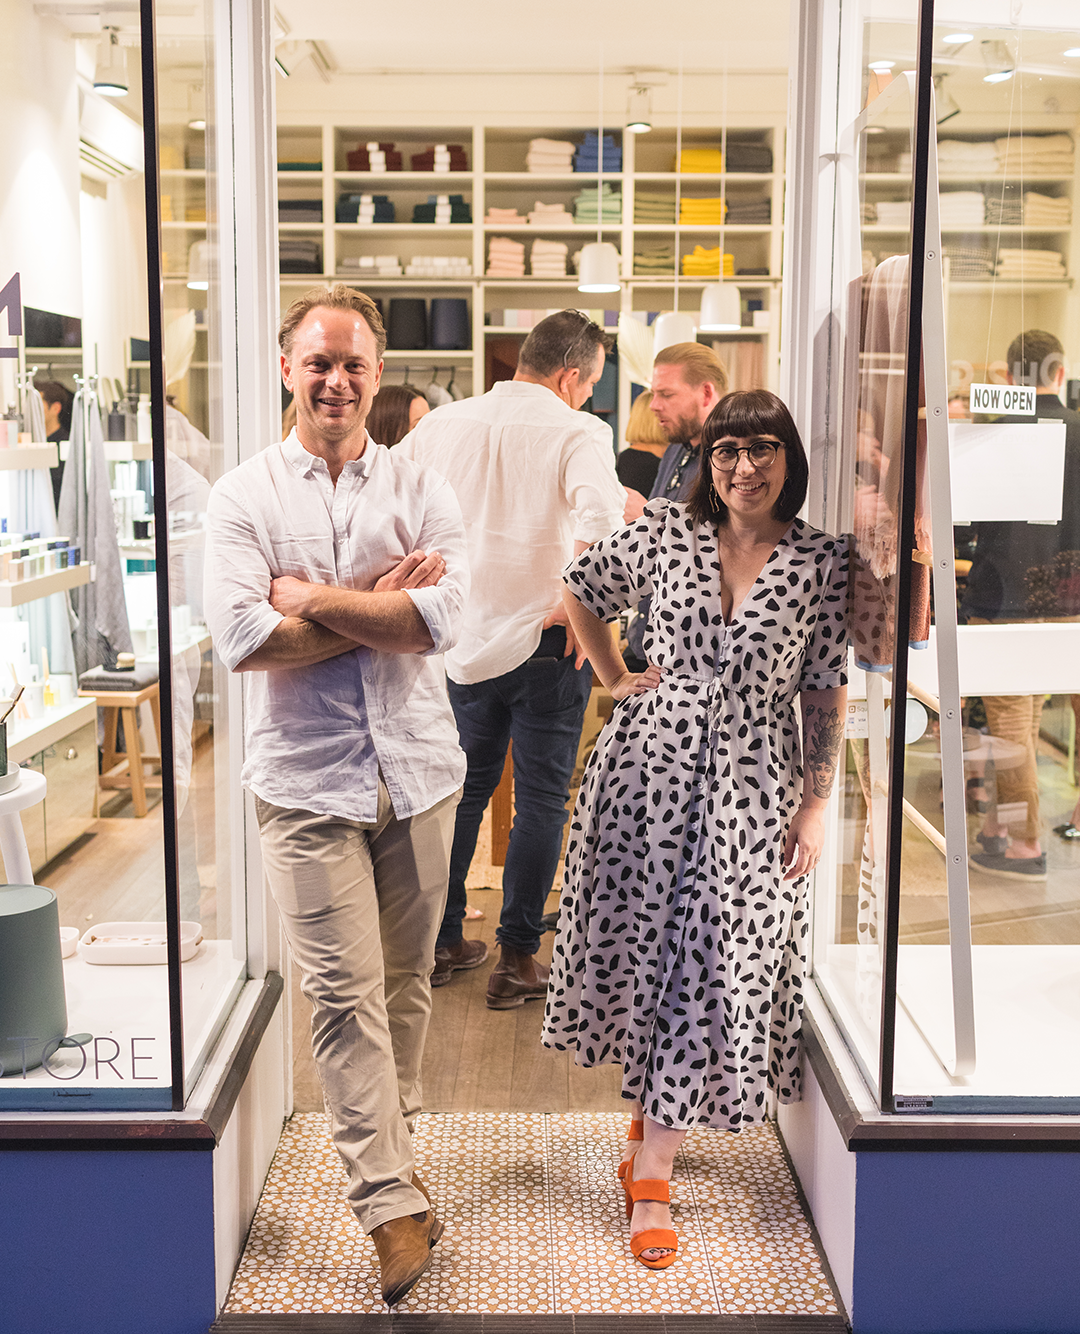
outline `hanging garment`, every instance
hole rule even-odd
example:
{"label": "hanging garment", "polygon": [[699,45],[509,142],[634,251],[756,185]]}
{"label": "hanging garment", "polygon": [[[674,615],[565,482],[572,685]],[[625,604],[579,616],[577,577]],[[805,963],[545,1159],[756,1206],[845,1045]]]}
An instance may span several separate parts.
{"label": "hanging garment", "polygon": [[[65,594],[58,593],[22,605],[17,612],[18,619],[27,624],[29,632],[29,651],[31,660],[40,666],[44,664],[43,651],[47,654],[50,671],[56,673],[74,673],[75,667],[72,643],[72,623],[69,600]],[[11,524],[13,531],[38,532],[44,538],[56,537],[58,533],[51,477],[47,469],[29,469],[16,472],[13,479]],[[34,441],[43,441],[46,437],[44,404],[40,393],[31,386],[28,390],[27,425]]]}
{"label": "hanging garment", "polygon": [[77,623],[73,638],[75,669],[78,674],[100,665],[114,671],[118,652],[131,652],[133,648],[125,602],[121,564],[97,396],[81,386],[74,400],[69,455],[63,477],[57,521],[64,535],[81,548],[83,560],[96,564],[96,580],[72,590],[71,601]]}

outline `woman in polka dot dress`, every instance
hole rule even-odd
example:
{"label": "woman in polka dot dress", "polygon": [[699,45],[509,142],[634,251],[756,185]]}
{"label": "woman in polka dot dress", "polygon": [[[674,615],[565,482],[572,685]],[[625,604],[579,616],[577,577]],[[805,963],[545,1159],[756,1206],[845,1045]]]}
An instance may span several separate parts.
{"label": "woman in polka dot dress", "polygon": [[[806,494],[808,467],[797,429],[783,402],[765,390],[730,393],[713,409],[702,434],[703,463],[697,487],[687,504],[653,500],[637,523],[592,546],[568,567],[566,601],[573,630],[617,705],[594,750],[580,791],[567,848],[566,877],[542,1039],[546,1046],[575,1050],[580,1065],[622,1064],[624,1097],[634,1103],[622,1175],[635,1256],[652,1268],[676,1258],[666,1195],[674,1159],[685,1132],[695,1126],[736,1131],[765,1119],[770,1087],[784,1103],[798,1098],[803,949],[807,931],[806,874],[818,863],[824,838],[823,817],[843,736],[848,628],[848,545],[795,518]],[[605,622],[649,595],[653,598],[646,673],[627,673]],[[801,762],[795,696],[800,697],[805,764]]]}

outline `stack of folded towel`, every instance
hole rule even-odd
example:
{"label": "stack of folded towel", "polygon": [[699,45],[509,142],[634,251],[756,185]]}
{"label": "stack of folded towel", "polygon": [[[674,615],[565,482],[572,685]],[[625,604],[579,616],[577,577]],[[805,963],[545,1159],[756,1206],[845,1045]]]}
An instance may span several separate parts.
{"label": "stack of folded towel", "polygon": [[574,219],[562,203],[554,204],[546,204],[540,201],[535,201],[534,207],[528,214],[529,225],[545,227],[555,227],[570,226],[574,224]]}
{"label": "stack of folded towel", "polygon": [[382,224],[395,222],[395,208],[386,195],[356,194],[339,195],[335,213],[336,221],[342,223]]}
{"label": "stack of folded towel", "polygon": [[351,171],[379,172],[402,171],[403,160],[401,152],[396,150],[392,142],[382,143],[373,141],[362,145],[347,154],[347,169]]}
{"label": "stack of folded towel", "polygon": [[[999,173],[998,156],[994,143],[990,141],[972,141],[952,139],[941,139],[937,145],[939,173],[944,174],[980,174],[993,175]],[[911,163],[910,150],[901,155],[899,171],[909,171]]]}
{"label": "stack of folded towel", "polygon": [[634,222],[638,225],[671,225],[675,223],[676,217],[675,197],[671,193],[636,190],[634,198]]}
{"label": "stack of folded towel", "polygon": [[769,225],[771,221],[771,198],[759,199],[747,199],[733,198],[729,196],[727,200],[727,215],[726,220],[729,225]]}
{"label": "stack of folded towel", "polygon": [[879,225],[904,230],[910,225],[911,205],[909,201],[878,201],[876,205],[876,220]]}
{"label": "stack of folded towel", "polygon": [[672,242],[661,240],[645,240],[638,238],[635,243],[633,260],[634,264],[634,275],[639,276],[670,276],[674,274],[675,264],[675,249]]}
{"label": "stack of folded towel", "polygon": [[1063,279],[1067,276],[1063,257],[1058,251],[1001,247],[999,251],[995,274],[998,278],[1016,280],[1039,281]]}
{"label": "stack of folded towel", "polygon": [[485,224],[501,226],[512,225],[526,225],[527,219],[519,214],[517,208],[500,208],[489,206],[484,220]]}
{"label": "stack of folded towel", "polygon": [[530,271],[533,277],[565,277],[568,249],[567,243],[538,239],[532,243],[530,259]]}
{"label": "stack of folded towel", "polygon": [[343,257],[338,260],[337,271],[339,275],[351,275],[380,278],[402,276],[402,267],[396,255],[370,255],[362,256]]}
{"label": "stack of folded towel", "polygon": [[1024,208],[1019,185],[1014,182],[1002,182],[989,188],[985,197],[985,222],[990,225],[1006,227],[1021,226],[1024,221]]}
{"label": "stack of folded towel", "polygon": [[1071,200],[1067,197],[1056,197],[1034,192],[1028,192],[1023,195],[1024,207],[1024,220],[1027,225],[1053,227],[1064,227],[1071,223]]}
{"label": "stack of folded towel", "polygon": [[673,166],[673,170],[683,173],[709,173],[718,174],[723,171],[723,157],[719,148],[702,148],[698,149],[683,149]]}
{"label": "stack of folded towel", "polygon": [[322,272],[321,248],[317,241],[305,238],[281,236],[279,240],[279,272],[284,273],[318,273]]}
{"label": "stack of folded towel", "polygon": [[773,159],[772,150],[767,145],[729,140],[727,144],[727,168],[728,172],[767,173],[773,170]]}
{"label": "stack of folded towel", "polygon": [[602,141],[603,151],[602,164],[600,160],[600,141],[597,133],[591,131],[586,134],[583,142],[574,154],[573,161],[573,171],[578,172],[622,172],[622,151],[611,134],[605,134]]}
{"label": "stack of folded towel", "polygon": [[278,218],[279,224],[298,223],[322,223],[322,200],[278,200]]}
{"label": "stack of folded towel", "polygon": [[606,224],[620,224],[622,216],[622,194],[616,191],[605,181],[600,187],[594,186],[584,187],[573,199],[576,222],[595,225],[600,219],[598,215],[602,213],[602,222]]}
{"label": "stack of folded towel", "polygon": [[492,237],[489,243],[487,276],[516,278],[525,276],[525,244],[503,237]]}
{"label": "stack of folded towel", "polygon": [[575,146],[572,142],[537,138],[530,141],[526,158],[527,170],[532,173],[551,174],[571,173]]}
{"label": "stack of folded towel", "polygon": [[945,191],[939,194],[940,226],[945,230],[965,230],[969,228],[983,226],[986,214],[986,199],[981,191]]}
{"label": "stack of folded towel", "polygon": [[[697,245],[691,253],[682,255],[682,272],[684,276],[720,276],[720,246],[709,249]],[[734,276],[734,255],[726,252],[723,257],[723,276]]]}
{"label": "stack of folded towel", "polygon": [[998,171],[1009,175],[1071,174],[1073,169],[1074,152],[1072,139],[1067,133],[1044,135],[1027,135],[999,138],[994,143]]}
{"label": "stack of folded towel", "polygon": [[462,195],[428,195],[427,204],[414,205],[412,223],[432,223],[440,225],[472,222],[471,208]]}
{"label": "stack of folded towel", "polygon": [[429,171],[439,173],[468,171],[468,163],[464,147],[459,144],[437,144],[430,147],[422,153],[411,156],[411,169],[416,172]]}
{"label": "stack of folded towel", "polygon": [[469,278],[472,273],[471,263],[463,257],[451,256],[429,256],[415,255],[405,268],[405,276],[450,279]]}
{"label": "stack of folded towel", "polygon": [[719,226],[724,220],[724,201],[722,197],[704,197],[682,196],[679,223],[684,226],[709,227]]}
{"label": "stack of folded towel", "polygon": [[950,261],[950,280],[984,280],[992,276],[993,268],[993,256],[989,247],[973,245],[963,246],[949,245],[942,248],[942,256]]}

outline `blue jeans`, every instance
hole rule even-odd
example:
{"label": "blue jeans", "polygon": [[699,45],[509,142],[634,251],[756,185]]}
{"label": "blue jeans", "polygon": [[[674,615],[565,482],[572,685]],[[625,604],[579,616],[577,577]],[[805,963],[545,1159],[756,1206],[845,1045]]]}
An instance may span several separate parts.
{"label": "blue jeans", "polygon": [[447,906],[436,947],[445,948],[460,942],[466,905],[465,882],[485,809],[502,776],[508,742],[513,741],[515,813],[503,875],[503,904],[496,938],[500,943],[532,955],[539,949],[544,902],[552,886],[559,859],[568,797],[592,675],[589,665],[577,672],[573,656],[562,658],[566,632],[560,626],[544,631],[537,653],[507,674],[467,686],[448,681],[449,694],[467,761],[467,773],[457,814],[450,863]]}

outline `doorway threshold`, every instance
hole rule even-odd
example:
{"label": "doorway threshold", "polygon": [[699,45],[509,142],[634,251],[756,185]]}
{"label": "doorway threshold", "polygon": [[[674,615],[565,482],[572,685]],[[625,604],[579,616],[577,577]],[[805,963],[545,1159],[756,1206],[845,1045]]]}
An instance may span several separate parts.
{"label": "doorway threshold", "polygon": [[644,1268],[631,1257],[622,1190],[615,1176],[628,1121],[623,1114],[451,1112],[420,1116],[415,1135],[417,1168],[446,1227],[429,1269],[391,1315],[381,1299],[374,1246],[360,1229],[345,1197],[346,1178],[322,1113],[297,1114],[285,1126],[216,1334],[287,1330],[419,1331],[455,1334],[521,1334],[526,1328],[570,1334],[663,1334],[664,1330],[843,1331],[847,1325],[773,1125],[751,1127],[739,1135],[695,1130],[685,1139],[672,1180],[673,1222],[681,1246],[677,1263],[657,1272]]}

